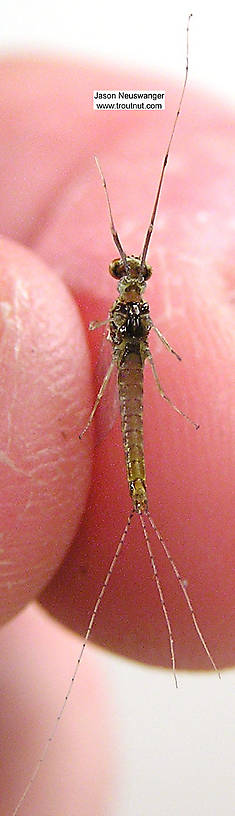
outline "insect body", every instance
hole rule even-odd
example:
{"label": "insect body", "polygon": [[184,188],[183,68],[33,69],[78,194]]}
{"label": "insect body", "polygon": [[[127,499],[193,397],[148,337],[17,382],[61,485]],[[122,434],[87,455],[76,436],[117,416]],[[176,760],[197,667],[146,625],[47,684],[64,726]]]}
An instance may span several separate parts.
{"label": "insect body", "polygon": [[174,405],[162,389],[148,344],[148,337],[150,330],[154,330],[165,347],[181,361],[180,356],[170,345],[159,329],[154,325],[150,315],[148,303],[144,301],[142,297],[147,281],[152,273],[151,267],[145,261],[152,233],[165,171],[178,117],[180,112],[188,75],[188,35],[190,15],[188,21],[185,79],[169,142],[163,162],[162,169],[149,225],[140,257],[126,255],[115,228],[105,179],[97,159],[96,161],[102,180],[108,205],[112,235],[120,257],[112,261],[109,267],[110,274],[118,281],[118,296],[110,310],[108,318],[100,322],[92,322],[89,328],[93,330],[101,326],[108,325],[107,339],[112,343],[113,352],[111,362],[99,391],[87,423],[80,435],[80,439],[89,428],[115,366],[117,367],[120,408],[123,441],[129,490],[133,506],[94,606],[66,695],[56,718],[54,726],[22,795],[17,804],[12,816],[16,816],[21,808],[46,756],[49,747],[52,742],[74,684],[88,639],[93,628],[97,613],[128,532],[133,515],[136,511],[141,523],[153,573],[167,627],[174,678],[177,687],[173,633],[146,525],[148,522],[155,536],[163,549],[183,593],[194,625],[201,642],[214,669],[219,673],[199,627],[187,589],[167,546],[149,512],[147,494],[143,439],[143,371],[145,362],[149,361],[160,394],[172,407],[196,428],[200,427]]}
{"label": "insect body", "polygon": [[[149,360],[160,395],[180,414],[198,430],[198,425],[174,405],[162,389],[148,343],[148,333],[154,329],[162,343],[181,361],[180,355],[169,345],[167,340],[153,323],[150,316],[148,303],[143,301],[142,297],[147,281],[152,273],[152,268],[145,262],[151,238],[170,149],[181,108],[188,77],[188,38],[190,13],[187,28],[186,65],[184,82],[177,111],[163,163],[152,213],[140,257],[128,256],[123,248],[114,223],[106,181],[97,158],[95,158],[105,192],[110,218],[111,233],[120,257],[112,261],[109,267],[110,274],[118,280],[118,290],[119,296],[112,306],[107,320],[100,322],[92,322],[89,327],[91,331],[108,323],[107,339],[111,341],[113,348],[112,361],[105,376],[87,423],[80,435],[80,439],[88,429],[101,400],[115,364],[117,366],[120,409],[123,441],[129,490],[133,506],[133,510],[129,517],[97,602],[99,606],[121,548],[125,540],[133,513],[137,511],[139,515],[168,631],[173,673],[176,683],[174,643],[172,630],[145,522],[145,515],[164,550],[182,590],[198,635],[214,669],[219,673],[201,632],[186,588],[171,555],[148,510],[143,439],[143,372],[145,361]],[[96,617],[97,604],[93,613]]]}
{"label": "insect body", "polygon": [[145,470],[143,439],[143,369],[145,361],[149,353],[147,338],[152,324],[147,303],[142,301],[142,293],[145,287],[146,276],[151,274],[150,268],[145,267],[143,276],[139,260],[130,257],[127,275],[122,263],[115,261],[111,265],[111,273],[116,277],[121,276],[118,287],[120,296],[115,302],[110,313],[110,336],[113,346],[113,354],[118,370],[118,383],[123,442],[125,454],[128,484],[134,509],[140,513],[147,509],[146,477]]}
{"label": "insect body", "polygon": [[[149,311],[149,304],[141,298],[152,272],[151,268],[145,261],[143,265],[140,258],[133,256],[125,256],[125,265],[122,259],[116,259],[111,263],[109,268],[110,274],[118,280],[118,288],[119,296],[110,310],[108,339],[112,342],[113,350],[113,360],[104,383],[105,388],[113,366],[117,364],[118,374],[118,385],[123,441],[126,463],[128,484],[134,510],[140,513],[144,512],[148,508],[146,485],[143,438],[143,370],[145,361],[149,360],[162,395],[167,399],[161,388],[148,343],[148,334],[153,327],[171,351],[175,353],[161,334],[154,326]],[[97,327],[97,324],[91,324],[91,328]]]}
{"label": "insect body", "polygon": [[[89,327],[91,331],[108,323],[107,340],[111,341],[113,349],[112,361],[105,376],[87,423],[80,435],[81,439],[90,426],[108,383],[114,367],[117,366],[121,423],[128,484],[133,507],[109,569],[92,615],[88,636],[89,636],[102,598],[125,540],[134,512],[139,514],[140,519],[168,632],[173,672],[176,686],[175,655],[173,634],[155,561],[147,531],[145,517],[147,518],[170,563],[184,595],[197,633],[214,669],[219,673],[201,632],[185,585],[166,544],[158,530],[148,510],[143,434],[143,372],[145,361],[149,361],[161,396],[166,400],[176,412],[180,414],[198,430],[198,424],[176,407],[162,389],[148,343],[148,336],[151,329],[155,330],[162,343],[181,361],[180,356],[169,344],[158,328],[154,325],[150,315],[149,304],[141,298],[153,269],[145,262],[146,254],[152,231],[148,229],[141,257],[127,256],[124,251],[114,225],[106,182],[97,159],[96,160],[105,191],[111,219],[111,231],[121,257],[112,261],[109,267],[110,274],[118,280],[118,297],[111,308],[107,320],[99,322],[92,322]],[[159,198],[159,187],[157,197]]]}

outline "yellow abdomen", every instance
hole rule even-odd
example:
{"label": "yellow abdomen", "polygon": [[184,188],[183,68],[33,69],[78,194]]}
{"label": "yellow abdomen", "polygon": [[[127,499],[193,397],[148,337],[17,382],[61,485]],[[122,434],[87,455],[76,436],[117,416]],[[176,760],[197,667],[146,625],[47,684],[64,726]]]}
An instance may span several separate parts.
{"label": "yellow abdomen", "polygon": [[143,439],[143,365],[139,351],[131,351],[124,355],[118,364],[118,381],[120,405],[121,420],[127,475],[130,493],[134,508],[139,513],[144,512],[147,508],[146,480]]}

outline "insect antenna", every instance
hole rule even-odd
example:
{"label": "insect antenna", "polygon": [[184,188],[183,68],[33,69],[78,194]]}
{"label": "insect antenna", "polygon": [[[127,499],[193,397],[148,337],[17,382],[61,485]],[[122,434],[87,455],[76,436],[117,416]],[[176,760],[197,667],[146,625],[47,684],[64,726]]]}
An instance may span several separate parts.
{"label": "insect antenna", "polygon": [[45,744],[42,752],[36,764],[32,774],[13,812],[12,816],[17,816],[17,815],[29,792],[35,780],[46,757],[49,748],[54,739],[59,724],[61,720],[75,681],[87,643],[91,633],[97,614],[99,608],[121,550],[125,541],[130,524],[135,511],[133,509],[130,513],[123,532],[108,570],[102,586],[93,609],[84,638],[67,691],[60,709],[58,713],[52,730]]}
{"label": "insect antenna", "polygon": [[[213,668],[217,673],[221,680],[220,672],[214,661],[207,645],[198,624],[192,604],[190,599],[183,579],[182,579],[174,561],[166,544],[155,524],[147,509],[144,514],[148,517],[149,522],[157,537],[169,561],[178,583],[183,593],[192,618],[192,620],[198,636],[206,653]],[[140,516],[142,526],[149,551],[151,554],[151,549],[148,543],[144,522],[142,516]],[[170,629],[168,626],[169,637],[170,639],[171,653],[172,655],[172,649],[173,643],[171,643],[170,633]],[[175,664],[172,656],[172,664],[174,675],[175,677],[175,672],[174,670]],[[154,568],[154,561],[150,554],[153,570]],[[163,607],[164,614],[167,622],[165,612]]]}
{"label": "insect antenna", "polygon": [[110,200],[107,187],[106,180],[97,157],[94,156],[97,167],[101,177],[102,182],[105,192],[106,199],[110,217],[110,223],[111,233],[115,244],[117,248],[124,265],[126,271],[128,274],[128,267],[127,258],[121,243],[116,229],[114,224],[111,206]]}
{"label": "insect antenna", "polygon": [[186,55],[185,76],[183,86],[177,111],[175,117],[169,141],[163,163],[160,178],[153,209],[149,225],[147,231],[141,256],[141,269],[143,269],[145,262],[151,238],[152,233],[157,210],[165,171],[169,156],[170,150],[176,127],[177,121],[179,117],[181,109],[186,86],[188,77],[188,65],[189,43],[189,30],[190,20],[193,15],[189,13],[186,32]]}

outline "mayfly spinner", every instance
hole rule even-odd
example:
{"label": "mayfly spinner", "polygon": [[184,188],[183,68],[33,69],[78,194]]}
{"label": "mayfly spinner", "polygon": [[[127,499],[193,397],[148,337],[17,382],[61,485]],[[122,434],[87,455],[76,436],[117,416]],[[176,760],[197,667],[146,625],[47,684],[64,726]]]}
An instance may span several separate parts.
{"label": "mayfly spinner", "polygon": [[152,273],[151,267],[145,262],[152,234],[165,171],[178,118],[180,113],[188,77],[188,41],[190,14],[188,18],[185,77],[178,107],[164,159],[150,222],[147,231],[142,252],[140,257],[126,255],[114,224],[106,182],[98,161],[96,160],[104,188],[110,217],[111,233],[120,257],[112,261],[109,267],[109,272],[118,282],[118,296],[111,308],[107,319],[101,322],[92,322],[89,328],[93,330],[104,325],[108,326],[107,339],[112,345],[112,359],[85,427],[80,434],[80,440],[90,426],[115,366],[117,371],[120,408],[123,442],[129,491],[133,506],[93,610],[69,687],[51,733],[29,781],[12,815],[17,815],[41,767],[61,719],[75,680],[87,642],[91,633],[97,613],[115,565],[126,538],[134,513],[137,513],[141,524],[168,633],[172,667],[176,686],[177,682],[173,633],[148,534],[146,523],[149,523],[162,547],[184,595],[196,631],[211,664],[220,676],[219,672],[200,629],[184,582],[180,575],[167,546],[156,526],[148,510],[143,438],[143,373],[145,361],[149,361],[160,395],[180,414],[197,429],[199,426],[174,405],[162,389],[148,344],[148,334],[153,329],[157,334],[159,339],[177,359],[182,360],[152,321],[148,303],[141,299],[147,283]]}

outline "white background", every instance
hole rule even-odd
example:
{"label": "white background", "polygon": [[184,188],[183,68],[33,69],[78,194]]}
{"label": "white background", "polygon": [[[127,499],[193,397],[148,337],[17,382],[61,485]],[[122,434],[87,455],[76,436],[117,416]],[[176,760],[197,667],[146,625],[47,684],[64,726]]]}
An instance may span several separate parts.
{"label": "white background", "polygon": [[[234,672],[224,672],[220,683],[215,675],[181,675],[180,688],[176,693],[171,674],[138,666],[117,658],[106,657],[101,651],[100,660],[110,674],[110,683],[114,690],[123,762],[120,787],[113,805],[112,812],[103,816],[138,816],[158,814],[162,816],[199,816],[217,816],[235,814],[234,745],[235,729]],[[185,62],[185,27],[188,11],[194,12],[190,35],[190,78],[193,83],[210,90],[229,102],[234,103],[234,38],[235,8],[232,3],[193,2],[165,2],[151,4],[146,0],[142,3],[106,0],[88,3],[71,0],[39,0],[8,0],[1,8],[0,42],[1,52],[31,51],[89,56],[117,65],[142,67],[165,70],[182,81]]]}

